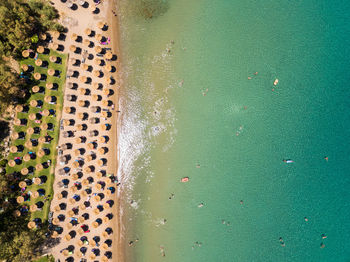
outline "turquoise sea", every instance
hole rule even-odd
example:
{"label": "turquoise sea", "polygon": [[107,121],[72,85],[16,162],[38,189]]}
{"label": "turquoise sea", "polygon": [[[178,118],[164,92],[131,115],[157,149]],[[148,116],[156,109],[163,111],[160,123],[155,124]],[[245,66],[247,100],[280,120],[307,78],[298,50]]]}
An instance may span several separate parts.
{"label": "turquoise sea", "polygon": [[[216,0],[120,0],[117,7],[121,25],[121,50],[123,84],[120,101],[122,114],[120,121],[119,160],[119,176],[122,183],[122,212],[125,261],[150,262],[164,261],[175,262],[275,262],[279,261],[324,262],[350,262],[350,256],[350,113],[349,71],[350,67],[350,1],[302,0]],[[182,177],[189,177],[189,183],[180,183]],[[292,159],[293,163],[286,164],[283,159]],[[273,85],[275,78],[279,80],[277,86]]]}

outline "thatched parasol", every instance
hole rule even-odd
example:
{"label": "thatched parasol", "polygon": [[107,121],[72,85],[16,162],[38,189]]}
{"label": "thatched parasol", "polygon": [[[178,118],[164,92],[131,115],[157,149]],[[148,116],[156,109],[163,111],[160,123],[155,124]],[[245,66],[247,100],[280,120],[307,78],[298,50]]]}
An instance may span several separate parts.
{"label": "thatched parasol", "polygon": [[52,49],[57,50],[59,49],[59,45],[56,43],[52,43],[51,46]]}
{"label": "thatched parasol", "polygon": [[69,255],[69,251],[66,249],[65,250],[64,249],[62,253],[64,256],[68,256]]}
{"label": "thatched parasol", "polygon": [[101,259],[102,262],[108,262],[109,260],[110,259],[106,256],[103,256]]}
{"label": "thatched parasol", "polygon": [[[81,216],[81,217],[78,218],[78,222],[81,223],[83,223],[85,220],[85,218]],[[84,190],[84,192],[85,192],[85,191]]]}
{"label": "thatched parasol", "polygon": [[91,253],[89,257],[92,261],[93,260],[96,258],[96,255],[93,253]]}
{"label": "thatched parasol", "polygon": [[53,33],[52,31],[52,36],[55,38],[59,38],[60,36],[60,32],[58,31],[54,31]]}
{"label": "thatched parasol", "polygon": [[74,198],[70,198],[69,201],[69,203],[73,205],[74,203],[75,205],[76,201]]}
{"label": "thatched parasol", "polygon": [[79,205],[79,207],[81,210],[85,210],[86,209],[86,205],[85,207],[84,203],[83,203]]}
{"label": "thatched parasol", "polygon": [[40,39],[44,41],[48,38],[47,37],[46,33],[41,33],[39,36]]}
{"label": "thatched parasol", "polygon": [[95,148],[95,144],[93,143],[89,143],[88,146],[89,149],[94,149]]}
{"label": "thatched parasol", "polygon": [[38,60],[35,60],[35,65],[37,66],[41,66],[43,63],[44,62],[40,59],[36,59]]}
{"label": "thatched parasol", "polygon": [[72,237],[68,234],[66,235],[64,236],[66,237],[64,237],[66,241],[70,241]]}
{"label": "thatched parasol", "polygon": [[15,119],[14,121],[14,125],[18,126],[21,125],[21,120],[19,119]]}
{"label": "thatched parasol", "polygon": [[21,68],[24,72],[28,71],[29,67],[27,66],[29,65],[23,64],[22,63]]}
{"label": "thatched parasol", "polygon": [[41,54],[45,51],[44,47],[42,46],[38,46],[37,48],[37,52]]}
{"label": "thatched parasol", "polygon": [[21,216],[21,212],[19,210],[15,210],[14,212],[13,210],[13,216],[16,217],[20,217]]}
{"label": "thatched parasol", "polygon": [[[77,126],[76,124],[76,128],[78,131],[82,131],[84,127],[83,126],[82,124],[78,124]],[[78,140],[80,141],[82,140]],[[78,142],[80,143],[82,142]]]}
{"label": "thatched parasol", "polygon": [[18,112],[22,112],[23,110],[23,106],[22,105],[18,105],[15,107],[15,111]]}
{"label": "thatched parasol", "polygon": [[102,72],[98,70],[94,70],[93,72],[94,76],[98,77],[102,76]]}
{"label": "thatched parasol", "polygon": [[24,198],[22,196],[18,196],[16,200],[18,204],[20,204],[24,202]]}
{"label": "thatched parasol", "polygon": [[59,212],[61,209],[59,205],[58,205],[54,207],[54,210],[57,212]]}
{"label": "thatched parasol", "polygon": [[35,199],[35,198],[39,197],[39,192],[38,191],[34,191],[31,195],[31,197]]}
{"label": "thatched parasol", "polygon": [[27,162],[31,160],[31,158],[29,154],[25,154],[27,155],[24,155],[23,159],[26,163]]}
{"label": "thatched parasol", "polygon": [[101,98],[101,96],[96,94],[93,94],[92,96],[92,100],[95,101],[99,101]]}
{"label": "thatched parasol", "polygon": [[103,102],[102,100],[102,105],[105,107],[109,106],[109,101],[108,100],[104,100]]}
{"label": "thatched parasol", "polygon": [[35,179],[34,177],[34,184],[36,185],[40,185],[41,183],[41,182],[40,178],[36,177]]}
{"label": "thatched parasol", "polygon": [[53,69],[48,69],[48,75],[53,76],[55,74],[55,70]]}
{"label": "thatched parasol", "polygon": [[93,240],[89,241],[90,248],[91,247],[95,247],[96,246],[96,242]]}
{"label": "thatched parasol", "polygon": [[100,149],[99,147],[98,153],[101,154],[105,154],[107,151],[106,147],[101,147]]}
{"label": "thatched parasol", "polygon": [[102,21],[99,21],[97,24],[97,25],[99,29],[103,29],[106,25],[106,23]]}
{"label": "thatched parasol", "polygon": [[97,46],[96,46],[94,50],[95,50],[96,53],[101,53],[103,49],[101,48],[103,47]]}
{"label": "thatched parasol", "polygon": [[96,58],[94,61],[95,64],[101,66],[103,64],[103,60],[99,58]]}
{"label": "thatched parasol", "polygon": [[58,236],[58,232],[57,231],[53,231],[52,235],[50,236],[53,238],[57,238]]}
{"label": "thatched parasol", "polygon": [[110,113],[105,111],[104,111],[101,113],[102,117],[106,118],[110,116]]}
{"label": "thatched parasol", "polygon": [[84,31],[85,34],[89,36],[92,34],[92,30],[90,28],[86,28]]}
{"label": "thatched parasol", "polygon": [[101,124],[100,128],[102,129],[100,130],[107,130],[107,125],[105,124]]}
{"label": "thatched parasol", "polygon": [[88,79],[86,76],[82,76],[78,79],[83,83],[87,83]]}
{"label": "thatched parasol", "polygon": [[22,56],[25,58],[29,57],[30,53],[28,50],[23,50],[22,52]]}
{"label": "thatched parasol", "polygon": [[56,196],[57,199],[60,200],[64,197],[63,196],[61,193],[57,193]]}
{"label": "thatched parasol", "polygon": [[72,175],[72,180],[76,180],[79,179],[78,173],[77,175],[76,173]]}
{"label": "thatched parasol", "polygon": [[78,35],[75,33],[74,32],[71,36],[71,38],[74,42],[75,41],[78,39]]}
{"label": "thatched parasol", "polygon": [[26,141],[24,145],[25,145],[26,148],[31,149],[33,145],[31,141],[29,140],[27,141]]}
{"label": "thatched parasol", "polygon": [[52,83],[46,83],[46,88],[50,89],[51,90],[54,88],[54,84]]}
{"label": "thatched parasol", "polygon": [[103,36],[101,34],[96,34],[95,39],[100,42],[101,40],[102,42]]}
{"label": "thatched parasol", "polygon": [[97,228],[99,226],[98,222],[94,221],[92,224],[93,229],[94,228]]}
{"label": "thatched parasol", "polygon": [[21,174],[23,175],[27,175],[29,173],[29,169],[24,167],[24,168],[21,169]]}
{"label": "thatched parasol", "polygon": [[86,71],[89,69],[89,65],[85,63],[84,63],[82,64],[81,65],[82,69]]}
{"label": "thatched parasol", "polygon": [[40,90],[39,86],[33,86],[32,89],[33,94],[34,93],[38,93]]}
{"label": "thatched parasol", "polygon": [[73,52],[74,52],[78,49],[77,48],[75,45],[71,45],[70,47],[70,51]]}
{"label": "thatched parasol", "polygon": [[71,186],[73,187],[70,187],[70,191],[74,193],[75,192],[79,189],[75,186]]}
{"label": "thatched parasol", "polygon": [[12,153],[16,153],[18,150],[17,146],[11,146],[10,149],[11,154]]}
{"label": "thatched parasol", "polygon": [[36,227],[36,225],[34,221],[30,221],[27,226],[28,226],[29,229],[32,229]]}
{"label": "thatched parasol", "polygon": [[101,246],[102,249],[107,250],[109,248],[107,244],[105,243],[104,242]]}
{"label": "thatched parasol", "polygon": [[80,227],[77,231],[77,232],[79,235],[83,235],[84,234],[84,230],[81,228]]}
{"label": "thatched parasol", "polygon": [[113,53],[111,51],[107,51],[105,55],[104,56],[105,58],[109,60],[113,58]]}
{"label": "thatched parasol", "polygon": [[37,171],[39,171],[43,170],[44,167],[43,166],[40,162],[38,165],[37,163],[35,167]]}
{"label": "thatched parasol", "polygon": [[40,80],[42,76],[41,74],[37,72],[37,73],[34,74],[35,81],[36,80]]}
{"label": "thatched parasol", "polygon": [[[83,187],[84,186],[87,186],[89,183],[90,182],[86,179],[85,178],[82,182]],[[85,191],[84,190],[84,192],[85,192]]]}
{"label": "thatched parasol", "polygon": [[[84,245],[83,241],[79,240],[78,239],[77,244],[80,248],[81,247]],[[78,233],[79,233],[79,232],[78,231]]]}
{"label": "thatched parasol", "polygon": [[57,57],[52,55],[52,56],[49,57],[50,62],[54,63],[57,62]]}
{"label": "thatched parasol", "polygon": [[30,205],[30,211],[33,212],[37,211],[38,209],[37,205],[33,204],[34,205]]}
{"label": "thatched parasol", "polygon": [[40,158],[44,156],[45,155],[45,151],[43,149],[39,149],[37,153],[37,156]]}
{"label": "thatched parasol", "polygon": [[84,39],[83,43],[85,46],[89,46],[91,42],[89,41],[91,40],[85,39]]}
{"label": "thatched parasol", "polygon": [[[101,201],[101,197],[99,195],[95,195],[94,198],[95,201],[97,202]],[[96,185],[97,185],[97,184],[96,183]]]}
{"label": "thatched parasol", "polygon": [[100,211],[98,208],[95,208],[93,211],[94,214],[97,215],[101,212]]}
{"label": "thatched parasol", "polygon": [[32,114],[29,114],[28,118],[33,121],[34,120],[36,119],[36,114],[34,113],[30,113]]}
{"label": "thatched parasol", "polygon": [[81,194],[84,198],[85,197],[89,195],[88,194],[86,191],[82,191]]}
{"label": "thatched parasol", "polygon": [[57,217],[53,219],[52,222],[54,225],[58,225],[60,222],[60,221]]}
{"label": "thatched parasol", "polygon": [[24,181],[20,181],[22,182],[19,182],[19,187],[21,188],[25,188],[27,185],[28,184]]}
{"label": "thatched parasol", "polygon": [[112,65],[109,63],[107,63],[104,67],[105,70],[109,72],[113,71],[112,70]]}
{"label": "thatched parasol", "polygon": [[102,233],[102,236],[105,238],[107,238],[109,234],[105,231]]}
{"label": "thatched parasol", "polygon": [[[96,185],[95,183],[95,189],[100,190],[102,189],[102,185],[97,183]],[[97,194],[96,196],[98,196]]]}
{"label": "thatched parasol", "polygon": [[75,215],[73,210],[70,210],[67,212],[68,216],[73,217]]}
{"label": "thatched parasol", "polygon": [[98,178],[102,178],[103,174],[101,171],[98,171],[96,174],[97,179]]}
{"label": "thatched parasol", "polygon": [[93,170],[91,167],[91,166],[87,167],[83,170],[87,173],[91,173]]}
{"label": "thatched parasol", "polygon": [[38,104],[37,100],[31,100],[30,103],[31,108],[32,107],[36,107]]}

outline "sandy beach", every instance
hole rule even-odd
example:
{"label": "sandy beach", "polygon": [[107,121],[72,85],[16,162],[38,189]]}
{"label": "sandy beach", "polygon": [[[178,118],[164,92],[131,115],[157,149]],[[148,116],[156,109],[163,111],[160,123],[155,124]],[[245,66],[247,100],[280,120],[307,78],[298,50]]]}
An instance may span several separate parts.
{"label": "sandy beach", "polygon": [[118,182],[117,176],[117,126],[119,89],[120,83],[118,73],[119,67],[119,25],[113,0],[104,0],[97,4],[93,1],[71,1],[72,7],[69,1],[53,0],[54,5],[60,14],[60,22],[67,28],[67,32],[53,35],[51,46],[60,45],[64,46],[64,52],[69,54],[69,58],[59,141],[57,165],[55,171],[54,198],[51,204],[53,223],[57,228],[53,236],[59,239],[59,244],[52,249],[52,253],[57,261],[80,261],[81,257],[89,261],[124,261],[120,249],[119,201],[117,199]]}

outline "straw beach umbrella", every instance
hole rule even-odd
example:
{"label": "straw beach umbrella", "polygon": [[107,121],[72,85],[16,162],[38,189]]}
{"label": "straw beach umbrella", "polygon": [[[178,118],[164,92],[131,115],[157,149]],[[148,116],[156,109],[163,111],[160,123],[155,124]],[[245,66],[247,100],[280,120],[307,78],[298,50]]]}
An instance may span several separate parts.
{"label": "straw beach umbrella", "polygon": [[70,51],[73,52],[74,52],[78,49],[77,48],[75,45],[71,45],[70,47]]}
{"label": "straw beach umbrella", "polygon": [[90,40],[86,39],[84,39],[83,43],[85,46],[89,46],[91,44]]}
{"label": "straw beach umbrella", "polygon": [[35,73],[34,76],[35,80],[40,80],[42,77],[43,76],[39,73]]}
{"label": "straw beach umbrella", "polygon": [[36,227],[36,225],[34,221],[30,221],[27,226],[28,226],[29,229],[32,229]]}
{"label": "straw beach umbrella", "polygon": [[38,93],[40,90],[39,86],[33,86],[32,89],[33,94],[34,93]]}
{"label": "straw beach umbrella", "polygon": [[104,57],[109,60],[113,58],[113,53],[110,51],[106,52],[106,53]]}
{"label": "straw beach umbrella", "polygon": [[95,52],[97,53],[101,53],[103,49],[101,48],[103,47],[97,46],[95,48]]}
{"label": "straw beach umbrella", "polygon": [[36,67],[37,66],[41,66],[43,63],[44,62],[40,59],[37,59],[35,62]]}
{"label": "straw beach umbrella", "polygon": [[55,74],[55,70],[53,69],[48,69],[48,75],[53,76]]}
{"label": "straw beach umbrella", "polygon": [[30,54],[29,50],[23,50],[22,52],[22,56],[25,58],[29,57]]}
{"label": "straw beach umbrella", "polygon": [[98,58],[95,58],[94,63],[99,66],[101,66],[103,64],[103,60]]}
{"label": "straw beach umbrella", "polygon": [[41,54],[44,53],[45,50],[43,46],[38,46],[37,48],[37,52]]}
{"label": "straw beach umbrella", "polygon": [[90,36],[92,34],[92,30],[90,28],[86,28],[84,31],[84,33],[88,36]]}
{"label": "straw beach umbrella", "polygon": [[27,168],[22,168],[21,171],[22,176],[23,175],[27,175],[29,173],[29,169]]}
{"label": "straw beach umbrella", "polygon": [[75,33],[74,32],[71,36],[71,38],[74,42],[75,41],[78,39],[78,35]]}
{"label": "straw beach umbrella", "polygon": [[102,21],[99,21],[97,24],[97,25],[99,29],[103,29],[106,25],[106,23]]}
{"label": "straw beach umbrella", "polygon": [[53,55],[49,57],[50,62],[54,63],[58,61],[56,60],[58,60],[56,56]]}

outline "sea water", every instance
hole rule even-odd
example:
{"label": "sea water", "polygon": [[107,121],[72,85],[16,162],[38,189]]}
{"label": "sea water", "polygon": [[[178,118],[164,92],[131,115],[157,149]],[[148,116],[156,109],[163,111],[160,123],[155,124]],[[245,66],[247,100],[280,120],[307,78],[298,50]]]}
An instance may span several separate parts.
{"label": "sea water", "polygon": [[[120,0],[117,6],[121,24],[123,86],[120,101],[122,114],[119,123],[119,175],[122,185],[123,250],[126,261],[169,261],[173,262],[234,261],[241,262],[268,261],[350,261],[350,207],[349,114],[350,2],[343,0],[328,1],[224,0],[217,1],[203,0]],[[188,183],[179,182],[184,177],[190,178]],[[284,163],[285,159],[292,159],[293,163]]]}

